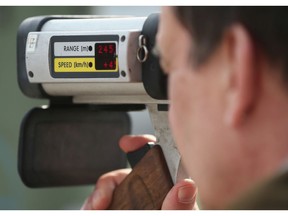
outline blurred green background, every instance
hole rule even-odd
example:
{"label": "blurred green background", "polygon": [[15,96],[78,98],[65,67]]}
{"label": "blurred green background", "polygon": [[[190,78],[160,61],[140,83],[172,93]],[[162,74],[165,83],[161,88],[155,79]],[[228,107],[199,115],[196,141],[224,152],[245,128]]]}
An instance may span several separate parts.
{"label": "blurred green background", "polygon": [[[25,18],[38,15],[67,14],[116,14],[137,15],[141,16],[150,14],[152,12],[159,11],[158,7],[67,7],[30,7],[26,6],[16,7],[6,7],[2,6],[0,9],[0,100],[0,209],[79,209],[86,198],[92,190],[93,186],[86,186],[46,189],[31,189],[23,185],[18,175],[17,168],[17,155],[19,128],[22,119],[26,112],[33,107],[49,103],[47,101],[28,98],[23,95],[18,87],[16,67],[16,37],[18,26]],[[139,115],[132,112],[131,117],[141,122],[140,126],[134,123],[133,133],[147,133],[151,132],[151,126],[147,121],[147,113]]]}

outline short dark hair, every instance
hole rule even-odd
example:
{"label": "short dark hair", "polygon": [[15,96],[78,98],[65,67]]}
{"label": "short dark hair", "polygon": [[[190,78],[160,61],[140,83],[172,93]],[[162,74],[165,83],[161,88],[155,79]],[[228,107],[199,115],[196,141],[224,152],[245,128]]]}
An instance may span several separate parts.
{"label": "short dark hair", "polygon": [[196,47],[192,50],[194,62],[196,64],[200,64],[206,60],[219,44],[226,29],[233,24],[238,23],[244,26],[251,36],[256,46],[266,54],[271,62],[282,68],[285,81],[288,83],[288,7],[256,7],[252,6],[242,7],[231,6],[203,7],[188,7],[180,6],[174,8],[175,15],[186,29],[187,28],[193,38]]}

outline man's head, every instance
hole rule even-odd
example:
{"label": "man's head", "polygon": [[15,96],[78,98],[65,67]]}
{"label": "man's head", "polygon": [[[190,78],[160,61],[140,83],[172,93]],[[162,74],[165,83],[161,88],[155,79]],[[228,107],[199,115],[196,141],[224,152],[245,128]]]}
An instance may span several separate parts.
{"label": "man's head", "polygon": [[200,198],[205,208],[222,208],[254,184],[264,178],[273,174],[288,155],[288,100],[286,82],[288,78],[288,45],[286,41],[288,37],[288,11],[281,8],[226,7],[222,8],[190,7],[166,7],[162,10],[157,38],[162,66],[169,76],[170,120],[174,137],[181,153],[188,172],[198,185]]}

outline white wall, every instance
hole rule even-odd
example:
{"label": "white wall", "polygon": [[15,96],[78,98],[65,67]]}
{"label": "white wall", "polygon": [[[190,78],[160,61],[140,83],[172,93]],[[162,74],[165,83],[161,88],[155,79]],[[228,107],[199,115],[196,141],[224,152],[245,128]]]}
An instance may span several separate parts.
{"label": "white wall", "polygon": [[116,7],[110,6],[101,6],[97,7],[92,7],[93,13],[101,15],[123,15],[142,16],[147,16],[152,13],[158,12],[160,11],[160,7],[152,6],[120,6]]}

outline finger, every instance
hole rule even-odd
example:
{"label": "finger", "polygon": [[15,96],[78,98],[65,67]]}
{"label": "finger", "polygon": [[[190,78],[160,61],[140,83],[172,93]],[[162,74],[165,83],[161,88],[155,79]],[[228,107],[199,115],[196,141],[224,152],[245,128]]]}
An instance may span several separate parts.
{"label": "finger", "polygon": [[182,180],[176,184],[174,186],[169,192],[166,197],[162,205],[162,210],[190,210],[198,208],[196,202],[197,187],[196,186],[194,182],[190,179],[185,179],[183,180]]}
{"label": "finger", "polygon": [[132,169],[120,169],[122,170],[113,171],[106,174],[100,177],[96,184],[95,188],[93,192],[87,199],[83,205],[81,209],[86,210],[103,210],[108,208],[111,202],[114,190],[123,180],[129,173]]}
{"label": "finger", "polygon": [[136,136],[126,135],[122,137],[119,142],[120,148],[126,153],[134,151],[144,146],[146,143],[151,142],[156,142],[156,137],[152,135],[138,135]]}

